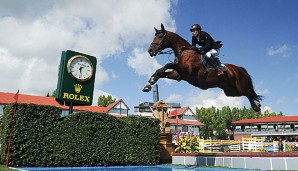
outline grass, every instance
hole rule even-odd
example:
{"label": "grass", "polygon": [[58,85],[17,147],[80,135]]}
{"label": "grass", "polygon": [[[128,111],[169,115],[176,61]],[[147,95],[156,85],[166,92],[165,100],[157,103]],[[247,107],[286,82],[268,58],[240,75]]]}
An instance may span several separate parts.
{"label": "grass", "polygon": [[6,166],[4,165],[0,165],[0,171],[18,171],[16,169],[6,168]]}

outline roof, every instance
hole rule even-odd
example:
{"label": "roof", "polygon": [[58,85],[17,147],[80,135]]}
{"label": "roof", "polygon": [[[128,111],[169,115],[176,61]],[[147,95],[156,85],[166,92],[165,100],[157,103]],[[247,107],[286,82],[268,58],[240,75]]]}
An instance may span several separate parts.
{"label": "roof", "polygon": [[[172,124],[177,124],[177,120],[178,122],[178,124],[189,125],[204,126],[204,124],[200,122],[198,118],[189,107],[183,107],[185,108],[181,108],[175,109],[171,111],[170,112],[168,116],[169,117],[168,122]],[[174,119],[176,115],[177,116],[182,115],[188,110],[189,110],[197,120],[190,120]],[[171,118],[173,119],[170,119]]]}
{"label": "roof", "polygon": [[285,123],[294,122],[298,122],[298,116],[274,116],[270,117],[258,118],[249,119],[245,119],[233,122],[232,123],[232,124],[237,125],[245,124],[260,123]]}
{"label": "roof", "polygon": [[168,119],[168,122],[171,124],[177,124],[178,121],[178,124],[187,125],[193,125],[200,126],[204,126],[204,124],[199,121],[195,120],[188,120],[174,119]]}
{"label": "roof", "polygon": [[108,105],[107,108],[110,109],[114,108],[115,106],[121,103],[122,104],[123,103],[126,108],[129,109],[129,108],[126,104],[122,99],[120,99],[118,100],[113,103]]}
{"label": "roof", "polygon": [[[184,114],[186,110],[191,109],[188,107],[183,107],[185,108],[181,108],[175,109],[171,111],[170,110],[169,117],[172,117],[178,115],[178,116]],[[193,113],[192,110],[191,112]]]}
{"label": "roof", "polygon": [[[18,103],[38,104],[41,105],[47,105],[59,107],[64,109],[68,109],[68,107],[66,106],[60,105],[60,104],[56,102],[55,98],[51,97],[36,96],[32,95],[18,94]],[[0,104],[4,104],[15,103],[16,101],[17,100],[13,97],[17,94],[12,93],[8,93],[0,92]]]}
{"label": "roof", "polygon": [[[42,105],[48,105],[58,107],[65,110],[69,109],[69,107],[68,106],[60,105],[56,100],[54,97],[50,97],[38,96],[32,95],[18,94],[18,103],[24,103]],[[129,109],[122,99],[121,99],[119,100],[118,100],[106,107],[94,106],[75,106],[74,105],[73,110],[80,111],[87,111],[103,113],[108,113],[111,109],[117,105],[117,104],[122,103],[126,106],[125,107]],[[13,103],[17,100],[13,97],[17,94],[11,93],[0,92],[0,104],[6,104]]]}

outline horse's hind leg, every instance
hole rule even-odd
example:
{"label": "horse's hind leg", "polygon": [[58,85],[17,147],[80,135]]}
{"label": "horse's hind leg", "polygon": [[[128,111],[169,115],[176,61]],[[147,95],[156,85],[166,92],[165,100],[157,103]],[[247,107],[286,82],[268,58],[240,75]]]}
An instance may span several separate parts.
{"label": "horse's hind leg", "polygon": [[243,92],[244,91],[240,91],[244,88],[242,87],[235,87],[231,85],[227,86],[229,87],[222,87],[222,88],[227,96],[237,97],[240,96],[246,96],[249,101],[251,106],[254,111],[258,112],[262,109],[260,109],[261,105],[258,103],[261,99],[261,96],[257,95],[252,87],[248,87],[246,88],[247,90]]}
{"label": "horse's hind leg", "polygon": [[261,99],[261,97],[256,94],[255,91],[250,89],[249,91],[248,89],[248,94],[246,96],[248,99],[250,103],[252,108],[255,112],[259,112],[261,109],[261,107],[260,109],[261,105],[262,104],[258,103]]}

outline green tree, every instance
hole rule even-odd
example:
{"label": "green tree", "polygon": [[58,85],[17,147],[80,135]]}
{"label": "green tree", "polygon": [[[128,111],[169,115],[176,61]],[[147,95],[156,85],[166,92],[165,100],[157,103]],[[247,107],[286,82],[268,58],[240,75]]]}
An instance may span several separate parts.
{"label": "green tree", "polygon": [[56,90],[54,90],[51,95],[51,97],[56,97]]}
{"label": "green tree", "polygon": [[107,96],[103,95],[101,96],[99,96],[98,101],[98,106],[105,107],[106,107],[110,104],[114,103],[116,100],[116,98],[114,98],[110,95]]}

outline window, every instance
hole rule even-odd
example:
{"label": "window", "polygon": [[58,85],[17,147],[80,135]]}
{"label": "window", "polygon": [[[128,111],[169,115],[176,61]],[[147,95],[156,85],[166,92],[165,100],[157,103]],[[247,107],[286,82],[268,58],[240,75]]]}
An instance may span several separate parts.
{"label": "window", "polygon": [[114,108],[110,110],[109,113],[120,114],[127,114],[128,112],[128,110],[126,109],[122,109],[124,108],[120,109],[122,108]]}
{"label": "window", "polygon": [[278,125],[276,124],[274,124],[274,128],[277,133],[278,130]]}
{"label": "window", "polygon": [[294,132],[295,130],[295,124],[291,124],[290,127]]}
{"label": "window", "polygon": [[61,117],[67,116],[69,114],[69,110],[62,110],[61,115]]}
{"label": "window", "polygon": [[3,115],[3,105],[0,105],[0,115]]}
{"label": "window", "polygon": [[258,132],[259,131],[261,131],[261,125],[257,125]]}
{"label": "window", "polygon": [[192,115],[183,115],[183,119],[190,120],[196,120],[196,118]]}
{"label": "window", "polygon": [[245,128],[245,126],[243,125],[241,125],[241,131],[244,132]]}

